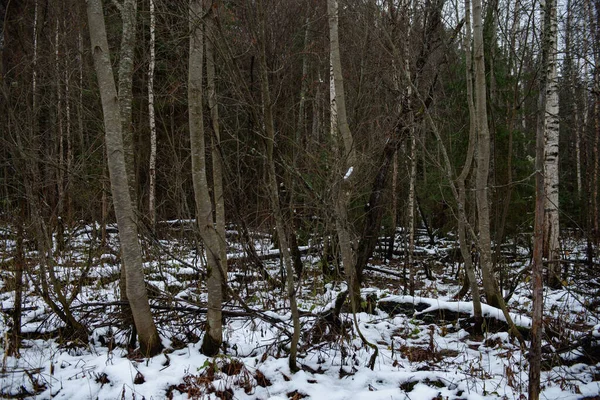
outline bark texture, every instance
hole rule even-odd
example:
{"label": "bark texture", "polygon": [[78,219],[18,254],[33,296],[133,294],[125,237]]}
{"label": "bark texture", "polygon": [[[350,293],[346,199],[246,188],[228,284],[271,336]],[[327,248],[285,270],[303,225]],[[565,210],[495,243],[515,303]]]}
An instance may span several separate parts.
{"label": "bark texture", "polygon": [[545,69],[547,76],[545,113],[544,120],[545,149],[544,160],[545,201],[544,224],[544,257],[549,260],[547,282],[550,287],[556,288],[560,287],[560,268],[559,223],[559,115],[557,61],[557,13],[556,0],[546,0],[544,13],[549,13],[550,22],[548,27],[549,31],[544,33],[547,37],[545,43],[548,47],[547,64]]}
{"label": "bark texture", "polygon": [[492,268],[490,225],[489,196],[489,188],[488,184],[490,165],[490,135],[488,125],[484,49],[481,0],[473,0],[473,39],[475,76],[475,101],[477,136],[476,200],[478,215],[478,220],[480,261],[482,273],[484,290],[488,304],[500,308],[503,304]]}
{"label": "bark texture", "polygon": [[[538,400],[540,393],[540,384],[543,306],[543,262],[545,207],[545,195],[544,150],[547,104],[549,73],[541,73],[540,78],[540,88],[539,93],[536,138],[536,159],[535,163],[536,171],[536,196],[534,226],[534,242],[532,266],[532,290],[533,300],[531,338],[531,349],[529,353],[529,361],[530,365],[528,390],[529,400]],[[544,11],[542,39],[541,71],[549,71],[549,65],[551,57],[552,41],[551,35],[552,13],[542,4]]]}
{"label": "bark texture", "polygon": [[208,295],[207,326],[201,349],[203,355],[212,356],[218,354],[222,341],[222,285],[224,273],[221,267],[221,262],[219,238],[213,222],[213,211],[208,188],[205,149],[205,133],[203,121],[203,95],[202,91],[204,51],[204,40],[202,16],[203,9],[201,0],[191,0],[189,7],[189,27],[190,33],[189,54],[188,89],[189,123],[192,169],[192,176],[198,229],[205,247],[207,266],[207,287]]}
{"label": "bark texture", "polygon": [[158,333],[152,317],[147,295],[143,273],[141,251],[137,233],[137,227],[129,189],[123,146],[123,138],[118,97],[111,64],[101,0],[88,0],[87,5],[88,21],[94,61],[101,97],[104,118],[105,136],[112,195],[119,232],[123,262],[126,267],[126,291],[139,339],[141,352],[148,357],[159,353],[162,347]]}
{"label": "bark texture", "polygon": [[149,8],[150,16],[150,59],[148,73],[148,108],[149,116],[150,138],[149,183],[149,201],[148,206],[151,226],[154,227],[156,222],[156,207],[155,203],[156,187],[156,156],[157,144],[154,99],[154,74],[156,57],[155,52],[155,9],[154,0],[150,0]]}

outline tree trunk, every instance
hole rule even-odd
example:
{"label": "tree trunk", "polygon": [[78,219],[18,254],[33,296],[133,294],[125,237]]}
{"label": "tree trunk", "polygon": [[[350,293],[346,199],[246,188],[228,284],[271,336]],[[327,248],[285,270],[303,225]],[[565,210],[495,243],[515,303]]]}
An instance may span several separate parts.
{"label": "tree trunk", "polygon": [[299,313],[296,301],[296,294],[294,280],[294,273],[287,235],[280,203],[279,188],[277,181],[273,151],[275,139],[275,131],[269,85],[266,57],[266,20],[264,12],[264,4],[262,0],[258,5],[259,17],[259,71],[263,113],[263,119],[266,138],[265,142],[266,148],[268,180],[268,188],[271,204],[275,220],[280,249],[286,273],[287,293],[290,303],[293,326],[293,333],[290,348],[289,367],[292,372],[298,371],[297,360],[297,350],[300,333]]}
{"label": "tree trunk", "polygon": [[125,155],[125,165],[127,176],[129,191],[135,218],[137,218],[138,205],[137,184],[137,180],[135,170],[135,154],[132,119],[132,81],[136,35],[136,26],[137,0],[123,0],[120,8],[120,12],[122,23],[122,31],[118,73],[118,94],[120,114],[120,119],[122,127],[123,143]]}
{"label": "tree trunk", "polygon": [[466,276],[469,282],[473,301],[475,326],[475,330],[480,330],[483,319],[479,288],[472,260],[472,257],[467,239],[467,232],[466,227],[468,223],[466,212],[466,195],[465,182],[471,170],[474,156],[476,137],[476,113],[473,96],[472,61],[472,55],[471,48],[472,44],[471,25],[471,7],[470,0],[465,0],[465,10],[466,32],[464,40],[466,67],[467,100],[469,112],[469,136],[467,154],[464,166],[460,174],[457,179],[458,193],[457,205],[459,214],[458,223],[458,230],[460,249],[464,263]]}
{"label": "tree trunk", "polygon": [[158,333],[152,317],[147,295],[144,278],[140,245],[138,239],[136,221],[133,204],[130,193],[124,153],[120,108],[111,63],[101,0],[88,0],[87,5],[88,21],[95,67],[102,101],[108,162],[113,200],[120,238],[123,263],[126,267],[126,291],[139,339],[141,352],[146,356],[152,356],[159,353],[162,347]]}
{"label": "tree trunk", "polygon": [[23,291],[23,274],[25,267],[25,259],[23,243],[24,241],[24,230],[23,228],[25,221],[26,206],[24,201],[20,201],[19,219],[17,217],[17,233],[14,262],[15,271],[14,286],[15,293],[14,306],[11,314],[12,320],[12,328],[10,332],[10,337],[6,353],[10,356],[19,357],[19,352],[21,336],[22,297]]}
{"label": "tree trunk", "polygon": [[475,68],[475,105],[478,137],[477,144],[476,200],[478,215],[479,243],[480,259],[484,290],[489,305],[500,308],[503,302],[492,269],[489,204],[489,188],[488,184],[490,163],[490,136],[488,127],[484,51],[481,0],[473,0],[473,25],[474,39],[473,43]]}
{"label": "tree trunk", "polygon": [[395,240],[397,224],[398,208],[398,193],[397,195],[398,187],[398,151],[396,151],[393,157],[392,175],[391,192],[391,208],[390,212],[391,216],[390,233],[386,255],[387,262],[392,262],[395,244]]}
{"label": "tree trunk", "polygon": [[553,45],[552,31],[552,1],[546,2],[548,9],[542,4],[544,12],[542,38],[541,69],[539,90],[536,141],[536,196],[534,226],[534,242],[532,266],[532,283],[533,301],[531,339],[531,349],[529,355],[529,364],[530,362],[528,392],[530,400],[538,400],[540,392],[540,381],[543,307],[543,262],[545,207],[544,148],[547,106],[547,97],[549,93],[547,89]]}
{"label": "tree trunk", "polygon": [[414,297],[415,291],[415,269],[414,260],[415,238],[416,223],[415,214],[416,186],[417,164],[416,131],[414,127],[411,127],[410,152],[410,162],[409,185],[407,212],[408,228],[408,243],[407,262],[409,269],[409,281],[408,286],[410,295]]}
{"label": "tree trunk", "polygon": [[357,270],[353,247],[354,239],[348,219],[347,210],[352,189],[352,183],[356,174],[352,172],[356,166],[356,157],[354,143],[348,123],[346,112],[344,88],[339,47],[338,18],[338,5],[337,0],[327,0],[330,40],[331,96],[331,132],[334,137],[334,147],[337,141],[341,142],[341,148],[337,158],[338,164],[334,198],[334,213],[343,266],[350,292],[351,300],[355,304],[360,297],[360,282]]}
{"label": "tree trunk", "polygon": [[222,285],[224,273],[221,266],[219,237],[213,222],[213,212],[208,188],[205,149],[205,131],[203,121],[203,104],[202,97],[204,37],[202,15],[203,11],[202,0],[191,0],[189,4],[189,28],[190,32],[189,51],[188,92],[189,123],[192,169],[192,178],[196,208],[197,227],[205,247],[207,263],[207,287],[208,295],[207,328],[200,351],[207,356],[213,356],[218,354],[222,341]]}
{"label": "tree trunk", "polygon": [[[213,134],[211,138],[213,178],[213,191],[215,210],[215,216],[216,228],[219,240],[221,267],[225,273],[223,283],[226,284],[227,261],[225,231],[225,208],[223,182],[223,157],[221,151],[221,139],[220,130],[219,111],[217,99],[216,84],[215,60],[214,51],[215,45],[214,41],[215,15],[213,14],[208,17],[206,21],[206,29],[208,34],[206,40],[206,56],[208,103],[210,111]],[[217,12],[218,3],[215,3],[213,13]]]}
{"label": "tree trunk", "polygon": [[156,207],[155,203],[156,189],[156,158],[157,144],[154,99],[154,87],[155,51],[155,9],[154,0],[149,0],[150,24],[150,57],[148,73],[148,106],[149,116],[150,138],[149,182],[149,200],[148,204],[149,212],[150,226],[154,229],[156,222]]}
{"label": "tree trunk", "polygon": [[544,236],[544,255],[548,261],[548,269],[547,283],[549,287],[557,288],[561,286],[560,277],[559,225],[559,116],[557,62],[557,21],[556,0],[546,0],[544,13],[550,13],[550,20],[549,31],[545,32],[547,39],[547,65],[543,71],[547,74],[546,99],[544,118],[545,151],[544,170],[545,189]]}

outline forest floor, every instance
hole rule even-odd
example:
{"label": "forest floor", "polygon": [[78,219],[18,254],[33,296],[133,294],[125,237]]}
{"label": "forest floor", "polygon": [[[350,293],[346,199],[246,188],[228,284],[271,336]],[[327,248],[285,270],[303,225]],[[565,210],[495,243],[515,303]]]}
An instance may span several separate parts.
{"label": "forest floor", "polygon": [[[242,309],[233,298],[225,303],[224,353],[216,358],[207,358],[199,353],[205,318],[206,296],[201,263],[192,241],[173,238],[147,241],[143,244],[146,273],[154,314],[165,348],[164,353],[146,360],[127,348],[128,336],[119,323],[118,294],[119,259],[117,240],[114,229],[105,248],[98,247],[92,227],[83,227],[68,234],[64,251],[56,251],[56,272],[68,292],[81,282],[82,290],[72,302],[73,314],[90,329],[90,344],[84,345],[69,340],[62,323],[35,292],[37,268],[33,248],[26,254],[30,263],[23,294],[23,340],[20,359],[5,356],[6,333],[1,342],[0,398],[71,399],[302,399],[505,399],[527,399],[528,370],[527,339],[531,308],[531,289],[527,279],[528,251],[516,245],[504,248],[501,266],[505,292],[513,292],[507,304],[526,341],[524,348],[509,336],[499,310],[485,306],[485,334],[470,334],[471,303],[467,299],[454,300],[462,281],[457,278],[458,252],[453,237],[438,238],[433,246],[421,240],[416,250],[418,262],[414,296],[406,296],[402,257],[389,263],[372,262],[377,271],[367,270],[362,292],[370,312],[355,315],[361,332],[379,351],[372,370],[367,367],[373,352],[357,335],[352,314],[343,309],[341,325],[328,324],[323,316],[333,308],[337,295],[346,289],[344,282],[324,278],[317,245],[305,247],[304,270],[298,295],[302,328],[299,356],[301,372],[290,373],[286,352],[292,327],[282,284],[279,260],[267,256],[275,254],[269,235],[255,235],[253,243],[273,281],[267,282],[244,255],[234,231],[230,231],[229,280],[233,288],[255,312]],[[600,275],[584,266],[585,248],[578,240],[564,240],[563,250],[570,269],[563,290],[545,290],[545,326],[541,399],[600,399]],[[14,304],[13,270],[14,239],[8,231],[2,231],[0,247],[0,328],[7,333]],[[402,253],[403,233],[398,231],[398,254]],[[179,237],[193,236],[184,232]]]}

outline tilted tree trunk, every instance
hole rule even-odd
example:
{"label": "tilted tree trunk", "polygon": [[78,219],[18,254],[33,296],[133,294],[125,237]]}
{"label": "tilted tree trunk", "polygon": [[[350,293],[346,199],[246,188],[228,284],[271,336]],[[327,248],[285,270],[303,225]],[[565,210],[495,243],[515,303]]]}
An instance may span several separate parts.
{"label": "tilted tree trunk", "polygon": [[544,240],[544,255],[548,262],[547,285],[556,288],[560,287],[560,274],[559,223],[559,115],[557,61],[557,11],[556,0],[545,0],[544,13],[550,13],[550,20],[549,31],[545,33],[547,37],[548,54],[546,69],[542,70],[547,74],[547,80],[544,130],[545,142],[544,176],[545,184]]}
{"label": "tilted tree trunk", "polygon": [[207,288],[208,294],[207,317],[207,326],[201,349],[203,355],[212,356],[218,354],[222,341],[222,285],[224,273],[221,266],[221,250],[219,242],[219,237],[213,222],[213,212],[208,187],[205,148],[205,131],[203,121],[203,85],[204,39],[202,15],[203,11],[202,0],[191,0],[189,4],[189,28],[190,32],[189,47],[188,90],[189,126],[192,168],[192,178],[196,208],[197,227],[205,247],[207,263]]}
{"label": "tilted tree trunk", "polygon": [[141,250],[138,238],[136,221],[133,204],[130,193],[124,153],[122,128],[118,94],[116,88],[112,69],[101,0],[88,0],[87,5],[88,21],[94,61],[102,103],[107,153],[112,195],[119,232],[123,263],[126,267],[126,292],[138,335],[141,353],[148,357],[159,353],[162,347],[158,333],[152,317],[146,290],[143,271]]}
{"label": "tilted tree trunk", "polygon": [[268,72],[266,58],[266,20],[264,12],[265,4],[261,0],[258,5],[259,19],[259,71],[264,125],[268,180],[268,190],[272,209],[275,220],[280,249],[286,274],[287,295],[289,299],[293,325],[293,334],[290,346],[289,367],[292,372],[298,371],[297,360],[297,350],[300,333],[300,324],[294,280],[294,272],[287,234],[284,223],[283,213],[280,205],[279,186],[277,181],[273,151],[275,142],[275,131],[268,77]]}

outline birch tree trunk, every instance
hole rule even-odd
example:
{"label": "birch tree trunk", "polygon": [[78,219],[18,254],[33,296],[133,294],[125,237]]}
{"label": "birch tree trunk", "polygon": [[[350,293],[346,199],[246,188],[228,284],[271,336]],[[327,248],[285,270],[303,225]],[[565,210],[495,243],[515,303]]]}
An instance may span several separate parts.
{"label": "birch tree trunk", "polygon": [[158,333],[152,317],[146,290],[143,272],[141,250],[138,238],[136,221],[130,193],[124,154],[120,107],[111,64],[101,0],[87,0],[88,21],[95,67],[101,96],[104,121],[107,155],[113,201],[119,230],[123,263],[126,267],[126,292],[138,335],[141,353],[148,357],[159,353],[162,347]]}
{"label": "birch tree trunk", "polygon": [[204,38],[202,16],[203,11],[202,0],[191,0],[189,4],[189,28],[190,32],[189,51],[188,89],[189,125],[192,168],[192,176],[198,229],[205,247],[207,263],[207,279],[208,302],[206,333],[200,350],[204,355],[211,356],[218,354],[222,341],[222,284],[225,274],[221,267],[221,253],[218,235],[213,222],[213,212],[208,188],[205,151],[205,133],[203,121],[203,104],[202,95]]}
{"label": "birch tree trunk", "polygon": [[528,391],[530,400],[538,400],[540,392],[540,381],[543,307],[543,262],[545,211],[545,194],[546,189],[544,167],[545,135],[548,107],[547,102],[550,92],[548,88],[549,84],[548,80],[551,79],[550,68],[553,47],[552,28],[552,13],[551,9],[545,9],[547,4],[549,8],[553,6],[551,1],[540,4],[544,12],[542,36],[541,63],[541,68],[538,103],[537,127],[536,134],[536,196],[534,226],[534,241],[532,267],[532,289],[533,295],[531,341],[531,349],[529,355],[529,361],[530,365]]}
{"label": "birch tree trunk", "polygon": [[560,279],[559,226],[559,116],[557,62],[557,9],[556,0],[545,0],[544,13],[549,13],[550,23],[548,27],[549,31],[545,32],[547,39],[544,45],[548,45],[547,64],[545,71],[547,75],[546,99],[544,121],[545,148],[544,171],[545,196],[544,229],[544,255],[548,261],[547,285],[554,288],[560,287]]}
{"label": "birch tree trunk", "polygon": [[284,223],[283,215],[280,204],[279,187],[277,182],[274,158],[273,154],[275,138],[275,130],[273,118],[266,59],[266,25],[263,0],[258,3],[259,21],[259,71],[263,113],[263,120],[266,137],[265,141],[268,173],[268,189],[273,213],[275,220],[280,249],[286,273],[287,293],[290,303],[293,326],[292,340],[290,346],[289,367],[292,372],[298,371],[297,360],[297,350],[300,333],[299,311],[297,306],[293,267],[287,234]]}

